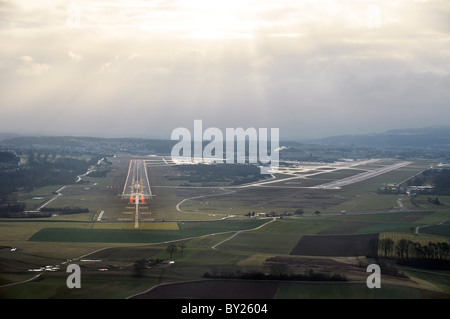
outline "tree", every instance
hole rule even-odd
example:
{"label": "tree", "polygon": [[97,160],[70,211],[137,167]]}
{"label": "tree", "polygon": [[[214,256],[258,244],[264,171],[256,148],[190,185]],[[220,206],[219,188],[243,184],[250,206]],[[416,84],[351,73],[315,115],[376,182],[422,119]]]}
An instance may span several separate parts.
{"label": "tree", "polygon": [[166,250],[170,255],[170,259],[172,259],[173,253],[177,251],[178,248],[177,245],[173,244],[170,244],[166,249]]}
{"label": "tree", "polygon": [[397,247],[397,251],[400,258],[403,259],[406,252],[406,256],[408,256],[407,252],[408,248],[408,241],[405,239],[401,239],[398,243],[396,249]]}
{"label": "tree", "polygon": [[414,245],[414,249],[413,251],[415,258],[423,258],[424,254],[423,248],[421,244],[419,242],[415,242]]}
{"label": "tree", "polygon": [[441,255],[441,259],[445,259],[446,260],[450,250],[450,245],[446,242],[441,242],[437,244],[440,246]]}
{"label": "tree", "polygon": [[295,210],[294,214],[297,215],[303,215],[304,211],[302,208],[298,208],[300,209]]}
{"label": "tree", "polygon": [[141,277],[144,275],[144,271],[146,268],[147,262],[145,259],[141,259],[141,260],[136,261],[133,266],[134,275],[137,277]]}
{"label": "tree", "polygon": [[186,249],[186,243],[184,242],[182,242],[179,246],[181,250],[182,254],[184,250],[185,247]]}
{"label": "tree", "polygon": [[316,215],[320,215],[321,212],[317,210],[313,213]]}
{"label": "tree", "polygon": [[270,270],[271,274],[276,276],[279,277],[286,277],[289,273],[289,265],[286,263],[275,263],[270,266]]}
{"label": "tree", "polygon": [[384,251],[384,257],[388,257],[392,252],[392,250],[394,246],[394,241],[390,238],[384,238],[379,241],[379,244],[382,251]]}
{"label": "tree", "polygon": [[407,240],[406,257],[406,259],[411,258],[409,257],[413,258],[414,250],[414,242],[410,241],[412,240]]}
{"label": "tree", "polygon": [[[392,256],[392,252],[394,247],[394,242],[391,238],[387,238],[386,241],[386,252],[391,254]],[[386,256],[388,256],[387,254]]]}
{"label": "tree", "polygon": [[437,247],[436,243],[432,242],[429,242],[428,245],[429,249],[429,253],[430,257],[428,258],[435,259],[436,257],[436,247]]}

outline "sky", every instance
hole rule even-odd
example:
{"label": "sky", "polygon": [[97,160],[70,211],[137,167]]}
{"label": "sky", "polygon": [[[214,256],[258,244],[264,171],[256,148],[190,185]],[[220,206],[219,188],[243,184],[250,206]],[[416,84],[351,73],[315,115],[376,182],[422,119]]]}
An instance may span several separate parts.
{"label": "sky", "polygon": [[391,129],[449,125],[450,116],[450,0],[287,0],[283,1],[253,0],[107,0],[90,1],[26,0],[0,0],[0,131],[23,134],[116,137],[170,138],[172,131],[180,126],[193,130],[194,120],[202,120],[203,128],[279,128],[280,137],[304,139],[346,134],[378,133]]}

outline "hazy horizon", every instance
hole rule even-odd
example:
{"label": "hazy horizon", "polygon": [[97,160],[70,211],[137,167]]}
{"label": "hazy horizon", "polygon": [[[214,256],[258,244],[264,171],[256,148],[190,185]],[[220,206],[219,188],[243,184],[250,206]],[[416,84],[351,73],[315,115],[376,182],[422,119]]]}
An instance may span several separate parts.
{"label": "hazy horizon", "polygon": [[204,127],[280,128],[280,139],[307,139],[349,134],[380,133],[394,129],[447,125],[450,117],[450,52],[448,45],[450,38],[450,2],[441,0],[388,0],[368,1],[359,0],[279,1],[234,0],[223,2],[202,0],[112,1],[0,1],[0,77],[0,132],[28,135],[59,135],[109,137],[170,138],[171,131],[178,127],[193,128],[194,119],[202,119]]}

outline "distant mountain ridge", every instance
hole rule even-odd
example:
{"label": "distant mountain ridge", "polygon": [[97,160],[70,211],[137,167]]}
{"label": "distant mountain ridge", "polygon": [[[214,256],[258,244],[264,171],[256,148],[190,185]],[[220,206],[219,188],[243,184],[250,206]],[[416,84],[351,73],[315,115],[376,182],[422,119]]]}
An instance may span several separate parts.
{"label": "distant mountain ridge", "polygon": [[[281,139],[280,144],[289,147],[299,147],[306,144],[312,145],[313,144],[325,146],[350,146],[374,148],[408,148],[450,150],[450,125],[448,126],[437,126],[422,128],[398,129],[390,130],[383,133],[332,136],[324,138],[304,140],[289,139],[285,140]],[[167,139],[135,138],[113,138],[91,137],[67,136],[21,136],[17,134],[4,133],[0,133],[0,144],[12,146],[25,147],[74,147],[95,149],[97,147],[110,151],[116,150],[118,146],[120,149],[135,150],[142,149],[142,151],[155,150],[166,153],[169,153],[174,144],[178,142]]]}
{"label": "distant mountain ridge", "polygon": [[0,132],[0,141],[6,139],[14,138],[15,137],[19,136],[19,134],[10,133],[6,132]]}
{"label": "distant mountain ridge", "polygon": [[325,145],[352,145],[364,147],[392,147],[415,148],[450,148],[450,126],[436,126],[432,127],[390,130],[383,133],[379,133],[359,135],[348,135],[334,136],[308,141],[311,143]]}

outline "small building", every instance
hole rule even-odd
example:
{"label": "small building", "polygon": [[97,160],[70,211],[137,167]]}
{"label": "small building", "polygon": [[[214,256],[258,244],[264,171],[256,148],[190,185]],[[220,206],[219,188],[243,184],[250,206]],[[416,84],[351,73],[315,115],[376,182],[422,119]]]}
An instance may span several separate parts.
{"label": "small building", "polygon": [[435,187],[430,185],[427,185],[423,186],[410,186],[410,189],[411,193],[431,193],[435,188]]}

